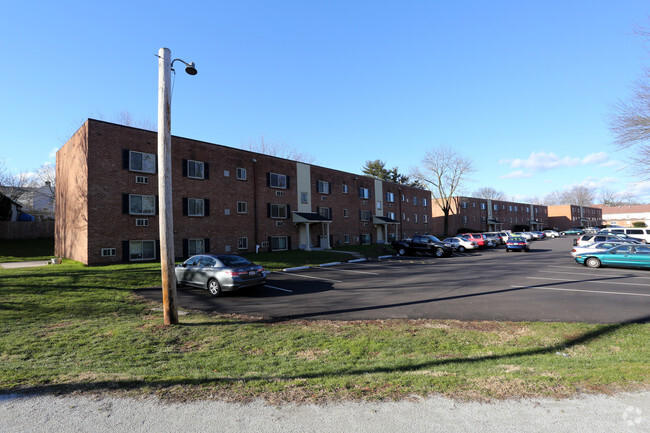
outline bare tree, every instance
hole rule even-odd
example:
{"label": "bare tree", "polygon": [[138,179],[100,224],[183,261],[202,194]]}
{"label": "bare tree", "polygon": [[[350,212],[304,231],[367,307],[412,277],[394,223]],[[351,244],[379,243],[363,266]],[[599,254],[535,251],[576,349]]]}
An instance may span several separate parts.
{"label": "bare tree", "polygon": [[564,198],[561,191],[554,191],[544,196],[543,200],[543,204],[548,206],[559,205],[564,204]]}
{"label": "bare tree", "polygon": [[639,203],[638,199],[628,192],[623,192],[617,193],[607,188],[602,188],[599,192],[600,201],[603,205],[613,207],[625,206],[638,204]]}
{"label": "bare tree", "polygon": [[0,161],[0,188],[2,193],[13,201],[17,201],[27,192],[26,188],[32,186],[33,180],[29,173],[17,173],[19,174],[12,173],[7,167],[4,159]]}
{"label": "bare tree", "polygon": [[315,158],[309,154],[303,153],[294,148],[290,147],[284,143],[270,142],[266,141],[263,135],[256,141],[250,141],[246,144],[242,145],[242,149],[262,154],[298,161],[309,164],[314,162]]}
{"label": "bare tree", "polygon": [[576,185],[571,188],[563,193],[564,199],[564,204],[571,204],[581,206],[588,206],[593,204],[595,200],[595,192],[593,188],[585,187],[587,186]]}
{"label": "bare tree", "polygon": [[477,198],[481,198],[493,200],[506,200],[506,195],[502,192],[490,187],[482,187],[474,192],[472,195]]}
{"label": "bare tree", "polygon": [[449,214],[452,208],[454,198],[459,192],[464,183],[468,180],[469,175],[475,171],[471,158],[462,155],[448,146],[441,146],[427,151],[421,163],[420,167],[412,169],[411,173],[411,177],[430,190],[438,205],[444,213],[444,233],[447,237],[449,222]]}
{"label": "bare tree", "polygon": [[[636,175],[643,180],[650,180],[650,168],[647,163],[650,159],[650,68],[645,67],[641,78],[635,82],[631,96],[626,100],[620,100],[612,105],[609,126],[615,136],[614,143],[620,149],[628,149],[632,150],[630,157],[630,166]],[[650,29],[637,27],[634,33],[650,40]]]}

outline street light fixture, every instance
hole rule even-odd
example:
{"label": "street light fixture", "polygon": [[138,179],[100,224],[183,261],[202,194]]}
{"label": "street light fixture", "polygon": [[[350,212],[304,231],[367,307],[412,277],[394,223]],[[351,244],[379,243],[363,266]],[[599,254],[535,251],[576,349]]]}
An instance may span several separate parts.
{"label": "street light fixture", "polygon": [[176,299],[176,278],[174,269],[175,265],[172,200],[171,139],[171,103],[170,80],[173,62],[179,61],[186,65],[186,72],[190,75],[196,75],[197,71],[194,62],[187,63],[179,59],[171,60],[171,51],[167,48],[159,48],[159,62],[158,116],[158,173],[160,205],[159,220],[161,270],[164,325],[178,324],[178,315]]}

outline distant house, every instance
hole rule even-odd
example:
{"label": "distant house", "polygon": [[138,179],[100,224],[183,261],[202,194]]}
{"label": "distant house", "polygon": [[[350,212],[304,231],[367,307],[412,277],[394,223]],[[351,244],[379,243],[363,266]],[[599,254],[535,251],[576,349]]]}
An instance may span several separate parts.
{"label": "distant house", "polygon": [[22,205],[11,199],[0,192],[0,221],[19,221],[22,214]]}
{"label": "distant house", "polygon": [[644,222],[650,228],[650,205],[646,204],[647,205],[634,205],[614,207],[603,206],[599,206],[602,210],[603,223],[611,225],[617,225],[623,227],[632,227],[634,222]]}
{"label": "distant house", "polygon": [[564,205],[555,205],[553,206],[548,206],[549,223],[555,228],[559,230],[566,230],[575,227],[594,227],[602,225],[603,216],[602,209],[594,206]]}

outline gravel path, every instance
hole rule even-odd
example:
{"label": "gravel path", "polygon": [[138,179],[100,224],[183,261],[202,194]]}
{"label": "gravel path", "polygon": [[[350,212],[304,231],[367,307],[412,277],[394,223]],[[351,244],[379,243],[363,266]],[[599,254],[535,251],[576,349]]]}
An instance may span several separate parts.
{"label": "gravel path", "polygon": [[461,403],[439,397],[425,399],[415,402],[377,403],[342,403],[322,405],[288,405],[277,407],[258,402],[247,404],[236,404],[220,402],[164,403],[154,400],[137,400],[103,397],[69,397],[0,395],[0,432],[94,432],[211,432],[215,431],[304,433],[309,432],[443,432],[447,433],[462,432],[591,432],[650,432],[650,392],[638,393],[623,393],[613,396],[591,395],[565,400],[540,399],[486,403]]}

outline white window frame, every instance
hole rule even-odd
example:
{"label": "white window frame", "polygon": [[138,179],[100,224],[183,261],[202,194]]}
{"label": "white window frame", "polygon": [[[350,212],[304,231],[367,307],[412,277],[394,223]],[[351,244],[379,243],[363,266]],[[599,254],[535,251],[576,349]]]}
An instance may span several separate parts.
{"label": "white window frame", "polygon": [[361,221],[370,221],[372,216],[372,212],[369,210],[361,210]]}
{"label": "white window frame", "polygon": [[395,220],[395,213],[393,212],[387,212],[387,217],[393,220]]}
{"label": "white window frame", "polygon": [[[288,237],[286,236],[275,236],[271,237],[271,250],[274,251],[284,251],[288,250]],[[273,244],[278,243],[277,247]],[[280,244],[284,244],[283,246]]]}
{"label": "white window frame", "polygon": [[116,256],[116,248],[102,248],[101,251],[101,256],[104,257],[111,257]]}
{"label": "white window frame", "polygon": [[238,240],[238,250],[247,250],[248,248],[248,238],[246,237],[238,237],[237,242]]}
{"label": "white window frame", "polygon": [[205,179],[205,169],[204,162],[200,161],[192,160],[187,160],[187,177],[194,179]]}
{"label": "white window frame", "polygon": [[390,203],[394,203],[394,193],[390,192],[387,192],[386,195],[386,201]]}
{"label": "white window frame", "polygon": [[317,183],[317,187],[319,195],[320,194],[329,194],[330,192],[330,183],[326,181],[320,181],[320,179]]}
{"label": "white window frame", "polygon": [[359,189],[360,191],[360,198],[365,199],[369,199],[370,197],[370,190],[367,188],[360,187]]}
{"label": "white window frame", "polygon": [[[129,194],[129,215],[155,215],[156,209],[156,197],[153,195],[149,195]],[[134,210],[133,207],[137,204],[133,202],[139,199],[140,201],[140,211]],[[147,202],[145,206],[145,201]]]}
{"label": "white window frame", "polygon": [[247,180],[247,169],[238,167],[236,170],[236,179],[239,180]]}
{"label": "white window frame", "polygon": [[427,207],[428,203],[426,198],[423,198],[422,201],[422,205],[423,207]]}
{"label": "white window frame", "polygon": [[414,195],[413,200],[413,205],[416,206],[418,205],[418,197],[415,197]]}
{"label": "white window frame", "polygon": [[188,239],[188,255],[191,256],[199,254],[204,254],[205,252],[205,243],[204,239]]}
{"label": "white window frame", "polygon": [[285,204],[271,204],[270,214],[272,219],[287,219],[287,205]]}
{"label": "white window frame", "polygon": [[428,216],[429,215],[423,214],[422,218],[422,222],[425,224],[429,223],[428,222]]}
{"label": "white window frame", "polygon": [[238,201],[237,204],[237,213],[240,214],[247,214],[248,212],[247,202],[245,201]]}
{"label": "white window frame", "polygon": [[331,210],[330,208],[326,207],[318,207],[318,214],[330,220],[332,219]]}
{"label": "white window frame", "polygon": [[414,223],[418,223],[418,214],[414,214]]}
{"label": "white window frame", "polygon": [[344,234],[343,237],[344,238],[343,241],[344,244],[349,244],[350,242],[350,235],[348,234]]}
{"label": "white window frame", "polygon": [[347,184],[342,184],[342,193],[347,194],[348,194],[349,191],[348,186]]}
{"label": "white window frame", "polygon": [[[135,241],[131,240],[133,241],[129,241],[129,260],[133,261],[156,260],[156,255],[155,240],[139,240]],[[145,257],[144,244],[150,245],[150,251],[152,255]],[[134,248],[138,245],[140,245],[140,251],[139,255],[142,256],[134,258]]]}
{"label": "white window frame", "polygon": [[[187,208],[188,216],[193,217],[201,217],[205,216],[205,204],[204,199],[188,198]],[[200,203],[200,210],[198,208]]]}
{"label": "white window frame", "polygon": [[[135,151],[129,151],[129,170],[135,172],[150,173],[152,174],[156,172],[156,155],[154,154],[147,153]],[[137,161],[137,156],[141,157],[139,161]],[[136,161],[134,161],[134,157],[136,157]],[[139,168],[135,167],[135,166],[139,165]]]}
{"label": "white window frame", "polygon": [[287,176],[283,174],[271,173],[270,174],[269,179],[269,183],[270,187],[274,188],[283,189],[287,189]]}
{"label": "white window frame", "polygon": [[361,234],[361,236],[360,241],[361,245],[370,245],[371,243],[371,235],[367,233],[363,234]]}
{"label": "white window frame", "polygon": [[349,209],[343,209],[343,217],[345,218],[349,218]]}

